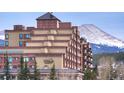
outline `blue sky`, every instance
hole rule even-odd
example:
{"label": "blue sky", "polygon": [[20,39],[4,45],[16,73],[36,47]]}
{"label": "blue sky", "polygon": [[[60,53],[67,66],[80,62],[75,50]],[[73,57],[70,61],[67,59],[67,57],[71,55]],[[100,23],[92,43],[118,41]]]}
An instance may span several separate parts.
{"label": "blue sky", "polygon": [[[119,13],[115,12],[115,13],[110,12],[106,13],[102,12],[103,13],[89,12],[54,12],[56,13],[52,13],[62,21],[68,21],[73,23],[73,25],[77,25],[79,26],[83,24],[93,24],[100,28],[104,31],[124,41],[124,13],[122,12],[123,13],[117,12]],[[0,16],[0,31],[2,31],[6,29],[12,29],[13,27],[13,25],[17,24],[21,24],[27,26],[35,26],[36,28],[36,21],[35,19],[45,13],[35,12],[29,13],[25,12],[21,13],[15,12],[16,13],[10,12],[11,13],[7,12],[3,12],[3,14],[1,11]]]}

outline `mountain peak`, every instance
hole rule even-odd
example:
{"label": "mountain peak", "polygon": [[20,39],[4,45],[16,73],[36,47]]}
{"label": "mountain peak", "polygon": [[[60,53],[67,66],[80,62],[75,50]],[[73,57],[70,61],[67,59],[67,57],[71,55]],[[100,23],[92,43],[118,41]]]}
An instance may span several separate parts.
{"label": "mountain peak", "polygon": [[93,24],[85,24],[81,26],[80,25],[78,29],[79,29],[81,36],[86,38],[88,42],[96,44],[99,44],[111,46],[115,46],[120,48],[124,48],[124,41],[120,40],[117,38],[105,32]]}

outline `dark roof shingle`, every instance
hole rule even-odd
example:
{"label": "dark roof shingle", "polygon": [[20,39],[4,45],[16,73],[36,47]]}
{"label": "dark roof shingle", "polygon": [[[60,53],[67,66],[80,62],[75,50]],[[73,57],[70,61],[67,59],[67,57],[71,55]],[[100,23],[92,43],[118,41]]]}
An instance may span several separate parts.
{"label": "dark roof shingle", "polygon": [[36,20],[56,20],[61,21],[53,15],[51,15],[53,14],[49,12],[37,18]]}

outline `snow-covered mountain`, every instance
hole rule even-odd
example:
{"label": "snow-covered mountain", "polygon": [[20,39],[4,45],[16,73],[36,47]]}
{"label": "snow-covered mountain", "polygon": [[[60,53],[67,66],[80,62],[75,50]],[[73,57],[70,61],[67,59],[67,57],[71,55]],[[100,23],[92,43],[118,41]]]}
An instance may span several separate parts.
{"label": "snow-covered mountain", "polygon": [[4,31],[0,31],[0,46],[4,46]]}
{"label": "snow-covered mountain", "polygon": [[4,40],[1,40],[0,38],[0,46],[4,46]]}
{"label": "snow-covered mountain", "polygon": [[122,48],[124,48],[124,41],[120,40],[115,37],[114,37],[109,34],[105,32],[99,28],[92,24],[87,24],[83,25],[78,27],[80,28],[78,28],[82,37],[86,38],[88,42],[95,44],[105,45],[109,46],[113,47],[111,46]]}
{"label": "snow-covered mountain", "polygon": [[4,31],[0,31],[0,39],[4,40]]}
{"label": "snow-covered mountain", "polygon": [[124,48],[120,48],[115,46],[111,46],[105,45],[95,44],[91,43],[92,50],[94,54],[108,53],[115,53],[124,52]]}

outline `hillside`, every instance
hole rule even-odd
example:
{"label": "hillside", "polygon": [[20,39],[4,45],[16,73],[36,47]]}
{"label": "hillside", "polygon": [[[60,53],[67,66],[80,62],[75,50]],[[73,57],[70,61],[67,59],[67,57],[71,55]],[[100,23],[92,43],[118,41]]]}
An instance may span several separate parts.
{"label": "hillside", "polygon": [[124,52],[120,52],[118,53],[108,53],[98,54],[94,54],[93,56],[93,60],[95,61],[93,61],[95,64],[98,63],[99,59],[103,57],[113,57],[114,58],[116,62],[124,62]]}

